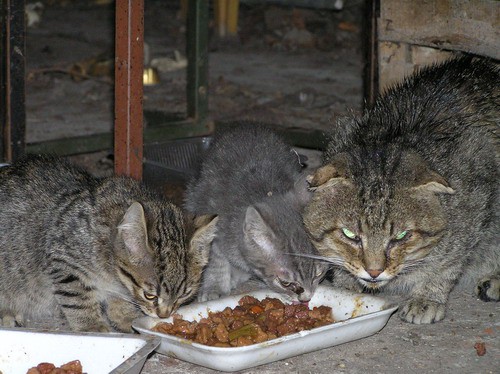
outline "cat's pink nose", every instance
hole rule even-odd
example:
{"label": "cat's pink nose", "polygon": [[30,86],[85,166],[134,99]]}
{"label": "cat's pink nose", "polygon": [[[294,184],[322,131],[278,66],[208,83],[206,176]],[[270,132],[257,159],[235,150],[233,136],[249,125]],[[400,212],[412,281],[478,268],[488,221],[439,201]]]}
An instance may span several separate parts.
{"label": "cat's pink nose", "polygon": [[384,270],[378,269],[366,269],[367,273],[374,279],[378,277],[383,271]]}

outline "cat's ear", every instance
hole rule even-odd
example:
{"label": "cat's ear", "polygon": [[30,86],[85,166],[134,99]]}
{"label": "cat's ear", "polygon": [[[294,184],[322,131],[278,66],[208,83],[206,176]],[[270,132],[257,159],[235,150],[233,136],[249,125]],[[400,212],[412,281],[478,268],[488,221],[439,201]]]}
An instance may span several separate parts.
{"label": "cat's ear", "polygon": [[447,194],[454,194],[455,192],[450,186],[448,182],[442,176],[435,172],[431,170],[425,170],[425,172],[421,173],[418,177],[414,186],[413,185],[413,189],[417,191],[425,191],[434,193]]}
{"label": "cat's ear", "polygon": [[148,245],[147,229],[145,216],[143,207],[140,203],[134,202],[126,211],[118,227],[118,234],[121,238],[126,248],[129,252],[132,258],[142,258],[147,251]]}
{"label": "cat's ear", "polygon": [[199,261],[200,265],[204,266],[208,263],[210,247],[213,240],[216,234],[218,217],[211,215],[205,215],[194,218],[195,231],[190,241],[190,246],[191,250],[195,253],[197,261]]}
{"label": "cat's ear", "polygon": [[[250,206],[246,209],[243,229],[245,237],[256,244],[260,252],[268,258],[273,258],[273,255],[276,251],[275,244],[275,234],[266,222],[259,211],[254,206]],[[259,255],[253,251],[250,251],[249,255]]]}
{"label": "cat's ear", "polygon": [[419,155],[412,152],[404,153],[401,161],[404,166],[401,170],[405,174],[401,176],[403,180],[405,179],[409,180],[410,188],[411,191],[422,193],[453,194],[455,192],[450,186],[446,179],[438,173],[432,170],[429,166],[426,160],[425,160]]}
{"label": "cat's ear", "polygon": [[310,189],[314,189],[319,187],[323,185],[333,178],[338,177],[337,171],[333,165],[328,164],[319,168],[312,174],[307,176],[307,181],[309,184]]}
{"label": "cat's ear", "polygon": [[346,161],[344,155],[338,155],[329,163],[319,168],[312,174],[307,177],[307,180],[309,184],[309,189],[312,191],[316,191],[324,189],[335,185],[341,183],[349,183],[347,178],[346,169]]}

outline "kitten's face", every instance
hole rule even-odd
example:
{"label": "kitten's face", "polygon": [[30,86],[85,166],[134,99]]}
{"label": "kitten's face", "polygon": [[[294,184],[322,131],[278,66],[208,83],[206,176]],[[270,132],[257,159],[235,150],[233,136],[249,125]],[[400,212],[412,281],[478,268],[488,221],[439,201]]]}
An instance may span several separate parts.
{"label": "kitten's face", "polygon": [[376,289],[383,286],[399,275],[409,271],[427,257],[443,235],[446,227],[446,219],[436,193],[452,193],[450,188],[434,181],[415,186],[399,184],[390,188],[386,186],[368,183],[360,187],[351,179],[334,174],[331,178],[316,179],[315,183],[316,191],[312,201],[305,211],[304,220],[313,242],[319,252],[334,264],[342,267],[353,275],[366,288]]}
{"label": "kitten's face", "polygon": [[[306,256],[315,256],[319,254],[310,241],[299,218],[298,223],[285,223],[285,217],[281,214],[281,220],[276,216],[278,207],[273,208],[260,203],[258,210],[253,207],[249,207],[246,214],[244,231],[247,250],[246,256],[254,271],[271,289],[303,302],[308,302],[312,297],[319,283],[323,278],[328,268],[326,263]],[[292,220],[295,213],[291,212],[287,218]],[[280,220],[280,225],[276,225],[276,220]],[[288,227],[288,230],[281,230]]]}
{"label": "kitten's face", "polygon": [[[194,259],[188,256],[183,260],[172,260],[165,266],[160,263],[152,264],[145,266],[132,266],[129,273],[131,276],[126,284],[130,291],[134,296],[134,300],[144,314],[154,317],[167,318],[183,304],[190,300],[198,290],[202,267],[200,263]],[[183,265],[183,261],[186,261],[186,265]],[[176,251],[171,249],[171,253]]]}
{"label": "kitten's face", "polygon": [[[180,306],[190,300],[198,291],[202,270],[208,260],[208,253],[209,245],[215,233],[216,219],[197,229],[189,242],[185,236],[182,217],[178,211],[172,211],[168,218],[163,210],[155,213],[151,208],[145,221],[150,222],[145,238],[141,233],[143,228],[135,230],[138,226],[128,228],[122,221],[120,234],[123,240],[126,256],[120,256],[119,273],[123,283],[129,290],[133,297],[132,301],[147,315],[154,317],[167,318]],[[137,222],[142,222],[140,210],[137,206],[137,217],[127,217],[128,212],[123,220],[139,218]]]}
{"label": "kitten's face", "polygon": [[[309,255],[315,256],[316,252],[311,242],[308,239],[301,244],[292,240],[284,244],[276,243],[274,245],[282,245],[280,251],[284,254],[282,258],[275,260],[275,263],[263,269],[263,279],[270,288],[280,293],[288,295],[293,299],[297,299],[302,302],[308,302],[312,297],[319,283],[324,277],[329,267],[327,263],[318,260],[314,258],[305,257]],[[304,257],[300,254],[305,254]]]}

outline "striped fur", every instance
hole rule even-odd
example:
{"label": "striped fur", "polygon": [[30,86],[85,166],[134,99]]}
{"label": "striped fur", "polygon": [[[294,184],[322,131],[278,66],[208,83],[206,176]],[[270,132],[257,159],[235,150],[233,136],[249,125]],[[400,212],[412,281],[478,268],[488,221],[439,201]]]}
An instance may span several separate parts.
{"label": "striped fur", "polygon": [[150,192],[139,183],[131,179],[120,177],[98,179],[60,159],[44,156],[31,156],[13,165],[0,169],[0,315],[4,325],[23,324],[48,318],[67,323],[69,329],[84,331],[131,331],[131,320],[142,315],[167,317],[197,292],[202,269],[208,260],[208,252],[204,240],[211,240],[216,222],[206,225],[195,232],[190,242],[188,237],[185,220],[180,209]]}

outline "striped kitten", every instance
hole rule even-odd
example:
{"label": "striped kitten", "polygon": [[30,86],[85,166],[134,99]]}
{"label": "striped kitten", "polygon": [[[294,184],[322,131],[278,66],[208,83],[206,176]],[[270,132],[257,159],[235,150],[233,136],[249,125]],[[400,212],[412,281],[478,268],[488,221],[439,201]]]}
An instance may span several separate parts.
{"label": "striped kitten", "polygon": [[180,210],[176,206],[149,192],[139,183],[131,179],[120,177],[97,179],[86,172],[62,160],[50,157],[31,156],[14,164],[0,169],[0,324],[10,326],[50,319],[65,321],[71,330],[86,331],[131,331],[131,321],[139,316],[167,317],[197,292],[202,269],[208,259],[208,243],[214,235],[215,220],[197,229],[192,236],[187,233],[188,229]]}
{"label": "striped kitten", "polygon": [[198,299],[203,301],[228,294],[240,284],[254,276],[276,291],[305,302],[310,300],[326,269],[325,263],[298,256],[303,253],[313,256],[319,254],[307,236],[302,221],[301,212],[310,196],[305,178],[301,174],[301,167],[296,153],[275,134],[269,130],[254,124],[248,124],[215,136],[213,143],[205,156],[198,176],[188,184],[186,195],[186,209],[195,214],[218,214],[217,233],[211,247],[209,264],[205,269]]}

